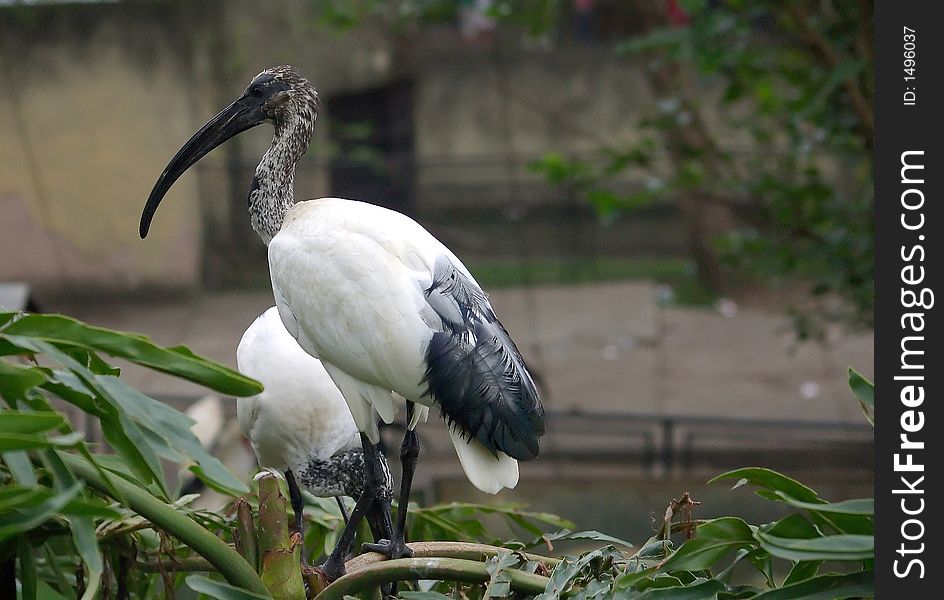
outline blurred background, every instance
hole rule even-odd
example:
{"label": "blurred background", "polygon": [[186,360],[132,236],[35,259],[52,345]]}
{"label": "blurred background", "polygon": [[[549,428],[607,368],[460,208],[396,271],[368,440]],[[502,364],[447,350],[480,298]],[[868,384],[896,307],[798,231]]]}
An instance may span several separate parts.
{"label": "blurred background", "polygon": [[[539,461],[523,465],[521,484],[493,501],[519,501],[631,540],[645,540],[669,500],[688,490],[701,502],[696,517],[724,514],[733,501],[748,520],[775,517],[746,490],[704,483],[712,476],[735,467],[764,465],[797,477],[830,499],[872,495],[872,431],[847,386],[847,367],[872,375],[872,3],[851,0],[770,2],[655,0],[376,0],[25,2],[0,0],[0,305],[68,314],[98,325],[144,333],[166,345],[180,344],[233,366],[241,332],[272,303],[264,247],[250,227],[246,211],[249,181],[272,133],[261,126],[215,150],[171,189],[146,242],[137,237],[139,212],[157,176],[182,143],[266,67],[286,63],[298,66],[320,92],[321,108],[312,147],[299,165],[295,197],[340,196],[384,205],[412,216],[457,253],[479,279],[540,381],[550,424]],[[209,397],[198,387],[128,367],[130,383],[194,415],[201,436],[240,476],[251,477],[255,463],[234,422],[234,399]],[[424,502],[482,499],[465,481],[443,427],[421,428],[423,452],[415,488]],[[388,430],[393,449],[400,431]]]}

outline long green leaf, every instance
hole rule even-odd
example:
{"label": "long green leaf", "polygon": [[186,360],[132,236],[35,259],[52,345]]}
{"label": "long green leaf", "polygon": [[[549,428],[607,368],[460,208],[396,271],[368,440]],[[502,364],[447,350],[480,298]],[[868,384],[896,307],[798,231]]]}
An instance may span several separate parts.
{"label": "long green leaf", "polygon": [[193,590],[219,600],[262,600],[271,599],[271,596],[257,594],[228,584],[213,580],[201,575],[189,575],[185,580],[188,587]]}
{"label": "long green leaf", "polygon": [[37,482],[35,471],[33,468],[28,452],[23,450],[14,450],[0,453],[0,457],[7,466],[15,481],[22,485],[31,486],[35,486]]}
{"label": "long green leaf", "polygon": [[30,434],[43,432],[60,427],[66,422],[62,415],[55,413],[23,412],[3,409],[0,413],[0,433],[15,433]]}
{"label": "long green leaf", "polygon": [[726,479],[739,479],[738,483],[734,487],[738,487],[747,483],[772,491],[781,491],[793,498],[806,502],[821,503],[826,502],[819,498],[815,491],[799,482],[787,476],[767,468],[755,467],[750,467],[727,472],[710,479],[708,483],[713,483]]}
{"label": "long green leaf", "polygon": [[854,369],[850,367],[848,371],[849,381],[849,386],[859,402],[863,412],[870,423],[874,425],[874,384]]}
{"label": "long green leaf", "polygon": [[850,367],[848,370],[849,382],[849,386],[858,400],[862,403],[870,408],[874,408],[874,384],[857,371]]}
{"label": "long green leaf", "polygon": [[796,499],[779,490],[774,492],[778,497],[788,504],[792,506],[820,512],[848,514],[853,515],[874,515],[874,499],[870,498],[860,499],[854,499],[832,503],[824,503],[804,502]]}
{"label": "long green leaf", "polygon": [[75,432],[61,436],[49,437],[35,435],[4,433],[0,434],[0,452],[19,450],[37,449],[55,447],[70,447],[74,446],[82,441],[83,437],[81,433]]}
{"label": "long green leaf", "polygon": [[[548,542],[572,540],[588,540],[620,545],[629,548],[634,547],[631,542],[592,530],[585,531],[573,532],[565,529],[559,532],[544,534],[541,540],[532,545],[538,545],[543,542]],[[531,547],[531,545],[525,547]]]}
{"label": "long green leaf", "polygon": [[798,561],[827,560],[864,560],[874,558],[874,537],[866,535],[843,534],[809,538],[785,538],[758,531],[756,536],[762,547],[775,556],[789,560]]}
{"label": "long green leaf", "polygon": [[671,555],[660,564],[659,570],[663,572],[680,571],[694,571],[708,569],[730,552],[749,544],[739,541],[721,541],[709,539],[695,538],[687,541]]}
{"label": "long green leaf", "polygon": [[749,543],[753,541],[753,529],[743,520],[736,517],[722,517],[700,524],[697,528],[697,537],[703,539],[708,539],[723,542],[744,542]]}
{"label": "long green leaf", "polygon": [[121,410],[121,404],[110,394],[108,390],[99,384],[98,375],[92,372],[73,357],[53,344],[45,340],[19,337],[17,343],[37,353],[41,353],[58,362],[69,370],[68,374],[56,372],[56,379],[63,381],[68,389],[64,392],[63,399],[74,402],[79,397],[78,406],[98,416],[103,434],[111,446],[126,459],[143,484],[157,483],[165,497],[167,496],[166,485],[159,461],[152,448],[144,442],[145,436],[134,423],[130,423]]}
{"label": "long green leaf", "polygon": [[[80,557],[83,561],[88,572],[88,579],[86,583],[86,589],[81,600],[91,600],[96,597],[100,589],[104,570],[104,562],[97,541],[95,533],[95,523],[91,517],[82,515],[64,515],[70,526],[73,542]],[[80,484],[72,470],[66,465],[64,458],[71,455],[61,454],[58,450],[50,449],[41,454],[48,469],[52,474],[57,491]]]}
{"label": "long green leaf", "polygon": [[45,381],[46,377],[42,369],[36,367],[19,365],[0,359],[0,396],[10,401],[15,401],[23,398],[27,391],[40,385]]}
{"label": "long green leaf", "polygon": [[800,561],[795,563],[792,569],[784,580],[782,587],[790,585],[804,581],[813,577],[817,574],[819,568],[822,564],[822,561]]}
{"label": "long green leaf", "polygon": [[874,571],[862,571],[854,573],[841,575],[831,574],[818,576],[798,583],[762,593],[756,596],[753,600],[833,600],[837,598],[874,598]]}
{"label": "long green leaf", "polygon": [[33,507],[21,509],[14,509],[0,515],[0,542],[18,534],[29,531],[44,523],[68,504],[71,500],[77,496],[82,489],[82,485],[74,485],[58,493],[50,495]]}
{"label": "long green leaf", "polygon": [[719,592],[723,591],[725,587],[723,583],[714,579],[710,579],[693,585],[684,587],[660,588],[652,588],[648,589],[637,598],[640,600],[712,600],[716,598]]}
{"label": "long green leaf", "polygon": [[[13,485],[8,485],[0,489],[0,513],[5,517],[8,512],[32,509],[52,500],[56,496],[62,494],[45,487],[32,487]],[[89,499],[79,496],[67,501],[58,512],[65,514],[91,516],[109,518],[117,518],[121,514],[97,500]]]}
{"label": "long green leaf", "polygon": [[239,396],[250,396],[262,392],[262,386],[257,382],[223,365],[196,355],[184,347],[166,348],[158,346],[145,336],[120,332],[104,328],[91,326],[62,315],[39,315],[27,314],[6,324],[0,331],[0,335],[16,345],[23,337],[43,340],[57,345],[76,346],[87,348],[187,379],[224,394]]}
{"label": "long green leaf", "polygon": [[122,409],[129,419],[140,425],[147,432],[142,442],[152,447],[155,452],[178,462],[193,461],[188,468],[210,487],[220,492],[235,495],[245,494],[249,491],[247,486],[227,469],[219,460],[205,449],[190,429],[196,423],[191,418],[159,401],[148,397],[114,377],[98,375],[96,381]]}
{"label": "long green leaf", "polygon": [[19,565],[19,580],[21,588],[19,598],[22,600],[36,600],[37,596],[37,575],[33,549],[28,539],[24,536],[17,541],[17,558]]}

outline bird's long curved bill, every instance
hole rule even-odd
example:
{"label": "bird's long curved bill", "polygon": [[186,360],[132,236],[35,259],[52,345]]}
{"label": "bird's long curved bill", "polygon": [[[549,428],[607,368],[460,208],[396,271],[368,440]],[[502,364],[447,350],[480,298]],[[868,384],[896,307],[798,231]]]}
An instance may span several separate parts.
{"label": "bird's long curved bill", "polygon": [[158,179],[149,196],[141,217],[139,233],[142,239],[146,237],[154,214],[169,189],[185,171],[211,151],[232,137],[262,122],[257,109],[241,105],[241,101],[237,100],[214,117],[187,141],[171,160]]}

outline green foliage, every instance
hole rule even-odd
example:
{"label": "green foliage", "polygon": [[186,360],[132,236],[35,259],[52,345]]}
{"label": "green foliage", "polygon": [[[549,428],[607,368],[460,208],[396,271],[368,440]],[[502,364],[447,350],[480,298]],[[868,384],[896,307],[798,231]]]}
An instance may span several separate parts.
{"label": "green foliage", "polygon": [[[212,488],[231,494],[247,492],[246,486],[208,453],[190,431],[193,420],[122,383],[119,370],[102,359],[101,353],[193,381],[223,393],[246,395],[260,392],[260,384],[183,348],[161,348],[142,336],[93,327],[59,315],[0,314],[0,396],[5,402],[0,411],[0,508],[0,556],[17,554],[22,579],[38,583],[23,587],[29,595],[48,588],[63,596],[74,596],[76,588],[90,599],[115,579],[118,564],[159,551],[162,544],[149,535],[132,533],[149,526],[139,515],[142,498],[150,499],[150,507],[165,507],[164,515],[189,514],[183,505],[166,505],[174,496],[165,479],[162,458],[186,467]],[[81,432],[73,431],[61,408],[70,405],[96,420],[115,455],[96,454]],[[188,519],[178,522],[185,528],[204,529]]]}
{"label": "green foliage", "polygon": [[[874,96],[871,4],[757,1],[711,3],[695,0],[683,4],[691,17],[688,27],[657,26],[644,35],[623,40],[614,47],[617,55],[647,61],[646,71],[664,75],[655,105],[644,109],[637,128],[651,133],[642,143],[608,142],[594,161],[570,160],[553,151],[531,166],[550,181],[589,200],[604,218],[656,201],[672,201],[686,195],[731,206],[741,216],[739,228],[715,240],[735,276],[778,285],[806,284],[812,299],[791,311],[800,338],[820,335],[826,323],[838,322],[854,327],[871,327],[874,307],[874,243],[872,175],[873,101]],[[651,183],[641,189],[628,190],[619,177],[628,173],[646,176]],[[709,112],[722,118],[721,127],[706,128],[702,114]],[[626,11],[639,11],[644,1],[625,4]],[[667,174],[661,156],[672,156],[672,169]],[[721,89],[720,102],[705,89]]]}
{"label": "green foliage", "polygon": [[[160,598],[186,587],[211,599],[299,598],[303,588],[296,569],[299,549],[289,537],[287,503],[271,476],[247,489],[194,440],[187,417],[121,383],[118,370],[101,359],[101,351],[220,389],[257,390],[256,383],[182,349],[161,349],[143,337],[93,328],[64,317],[4,313],[0,315],[0,392],[5,404],[0,415],[0,561],[15,561],[21,598],[93,598],[119,588],[126,598]],[[383,582],[400,581],[401,596],[418,600],[438,600],[458,594],[470,599],[518,597],[544,600],[606,598],[825,598],[872,595],[874,553],[874,503],[870,498],[829,502],[810,487],[770,469],[752,467],[724,473],[711,481],[735,481],[734,488],[752,484],[760,497],[792,507],[797,511],[772,523],[751,524],[733,515],[699,522],[691,517],[696,504],[686,495],[670,503],[658,532],[638,546],[597,531],[573,532],[574,524],[552,514],[529,511],[522,506],[457,503],[428,507],[411,506],[409,539],[440,540],[443,554],[376,563],[359,569],[319,593],[326,600],[369,591]],[[190,508],[195,496],[177,497],[165,482],[163,459],[186,466],[211,487],[239,497],[218,514]],[[333,500],[307,498],[307,548],[316,562],[330,550],[343,524]],[[115,454],[99,454],[55,407],[70,405],[99,420]],[[600,546],[582,554],[557,559],[524,552],[575,539]],[[863,405],[873,406],[873,385],[850,370],[850,387]],[[504,523],[516,539],[498,539],[483,523]],[[416,579],[433,580],[433,589],[413,589]]]}

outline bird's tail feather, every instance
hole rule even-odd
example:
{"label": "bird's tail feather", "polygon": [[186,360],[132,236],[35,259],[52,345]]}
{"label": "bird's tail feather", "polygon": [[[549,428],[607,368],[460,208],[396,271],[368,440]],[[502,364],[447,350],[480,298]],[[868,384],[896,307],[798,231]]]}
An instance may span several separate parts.
{"label": "bird's tail feather", "polygon": [[504,488],[514,489],[518,481],[519,474],[517,461],[504,453],[499,451],[497,455],[493,454],[476,438],[466,439],[452,427],[448,427],[450,438],[456,450],[463,469],[471,483],[477,488],[486,493],[495,494]]}

